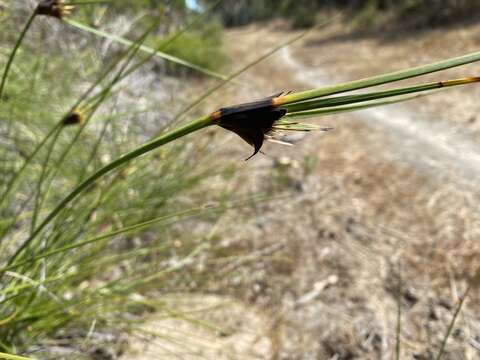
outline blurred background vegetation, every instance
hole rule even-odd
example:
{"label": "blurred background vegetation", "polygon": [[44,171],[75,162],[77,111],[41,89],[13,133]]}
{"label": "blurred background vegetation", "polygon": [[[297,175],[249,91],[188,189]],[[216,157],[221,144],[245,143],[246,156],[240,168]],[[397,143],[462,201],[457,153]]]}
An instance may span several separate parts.
{"label": "blurred background vegetation", "polygon": [[[206,272],[197,257],[210,258],[216,251],[215,225],[231,198],[224,187],[211,185],[233,176],[235,168],[228,162],[217,163],[209,135],[200,141],[180,141],[162,150],[149,155],[105,178],[82,195],[23,251],[15,255],[18,248],[52,209],[79,183],[102,166],[146,141],[165,129],[191,100],[188,96],[194,82],[210,83],[210,76],[179,64],[136,51],[136,46],[120,45],[113,36],[120,36],[133,41],[148,33],[145,44],[175,56],[193,67],[221,71],[226,59],[222,48],[221,27],[218,21],[197,21],[200,14],[187,8],[183,1],[114,1],[109,4],[77,4],[73,18],[81,23],[106,31],[106,38],[87,33],[54,18],[36,17],[14,60],[0,105],[0,353],[20,353],[38,358],[94,358],[96,349],[112,349],[113,356],[121,351],[121,334],[135,324],[134,318],[161,308],[166,309],[160,293],[188,292],[209,282],[214,273]],[[0,1],[0,67],[1,71],[37,1]],[[82,120],[67,126],[58,125],[71,111],[72,105]],[[213,193],[203,197],[202,183],[208,179]],[[85,91],[94,84],[94,92],[83,98]],[[199,156],[210,162],[200,165]],[[126,76],[138,63],[143,65]],[[18,266],[8,267],[14,259]],[[154,220],[147,226],[136,226]],[[155,296],[147,297],[154,290]]]}
{"label": "blurred background vegetation", "polygon": [[[402,23],[406,26],[424,26],[439,25],[445,22],[463,21],[466,16],[471,17],[477,15],[472,11],[480,9],[480,2],[473,0],[347,0],[230,0],[225,0],[217,11],[222,17],[226,26],[234,26],[243,25],[253,21],[265,20],[277,17],[284,17],[292,20],[294,27],[305,27],[312,26],[315,22],[316,12],[321,10],[338,9],[345,10],[354,22],[362,26],[368,26],[380,22],[384,25],[389,22]],[[213,2],[208,0],[201,1],[207,4]]]}
{"label": "blurred background vegetation", "polygon": [[[165,295],[192,292],[234,293],[246,297],[247,288],[262,288],[264,279],[255,283],[250,279],[259,274],[288,273],[289,262],[279,256],[268,271],[260,272],[256,266],[270,254],[249,239],[233,246],[221,238],[231,224],[221,222],[231,206],[251,205],[242,220],[263,216],[256,203],[257,193],[241,193],[231,187],[242,161],[219,157],[213,131],[198,140],[181,141],[143,158],[104,179],[75,202],[27,250],[21,259],[23,266],[5,269],[18,246],[53,207],[87,175],[165,129],[209,87],[219,83],[218,78],[184,65],[156,57],[115,87],[88,124],[63,128],[41,147],[42,142],[87,88],[114,63],[125,64],[127,48],[112,40],[114,35],[136,40],[157,19],[160,24],[146,37],[145,44],[217,75],[229,74],[233,62],[223,40],[227,28],[283,18],[294,28],[309,28],[342,9],[346,25],[374,31],[381,28],[426,28],[476,19],[480,5],[477,0],[281,0],[113,0],[110,4],[78,6],[73,18],[96,29],[104,29],[113,36],[102,38],[49,19],[36,21],[21,47],[8,79],[4,100],[0,109],[0,352],[21,353],[42,358],[93,358],[106,349],[114,348],[113,359],[122,352],[122,334],[138,331],[138,324],[151,313],[165,311],[171,317],[180,317],[175,306],[163,300]],[[32,0],[0,0],[0,66],[2,70],[21,29],[36,3]],[[287,186],[301,188],[288,171],[291,161],[276,161],[266,189],[266,198]],[[318,158],[308,155],[300,168],[314,168]],[[191,114],[199,114],[213,109],[198,107]],[[231,277],[236,279],[231,289],[224,285]],[[133,58],[139,62],[147,57],[140,53]],[[262,52],[258,49],[251,49],[258,58]],[[153,219],[155,223],[134,228]],[[212,12],[204,15],[204,10],[214,6]],[[113,233],[107,238],[97,238],[106,233]],[[231,223],[237,225],[239,217],[235,216]],[[39,145],[41,149],[30,159]]]}

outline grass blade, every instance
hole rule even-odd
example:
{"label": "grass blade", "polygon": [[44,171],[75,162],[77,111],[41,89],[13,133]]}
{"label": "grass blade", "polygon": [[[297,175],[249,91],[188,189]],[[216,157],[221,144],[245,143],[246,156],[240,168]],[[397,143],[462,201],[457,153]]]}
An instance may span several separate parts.
{"label": "grass blade", "polygon": [[394,97],[394,98],[385,100],[369,101],[358,104],[346,105],[323,108],[313,110],[303,111],[293,113],[285,115],[283,119],[286,121],[290,120],[294,120],[335,114],[340,113],[357,111],[371,108],[376,107],[396,104],[398,103],[413,100],[427,95],[430,93],[423,93],[407,96]]}
{"label": "grass blade", "polygon": [[204,93],[198,97],[189,104],[178,113],[176,115],[172,124],[174,124],[182,119],[182,117],[214,93],[220,89],[240,75],[252,67],[256,65],[262,61],[268,58],[280,50],[289,45],[299,40],[305,36],[309,32],[307,31],[298,35],[275,47],[263,55],[255,59],[255,60],[244,66],[230,75],[223,81],[209,89]]}
{"label": "grass blade", "polygon": [[470,291],[471,287],[470,283],[462,297],[460,298],[457,306],[446,332],[441,344],[439,352],[436,358],[434,359],[439,360],[441,360],[445,352],[448,339],[452,333],[455,324],[459,314],[463,306],[464,302],[468,295]]}
{"label": "grass blade", "polygon": [[452,58],[434,63],[380,75],[344,83],[296,93],[283,96],[280,104],[284,105],[296,102],[339,93],[356,90],[389,83],[424,75],[475,62],[480,61],[480,52],[476,52],[469,54]]}
{"label": "grass blade", "polygon": [[0,352],[0,359],[13,360],[34,360],[33,358],[29,358],[21,356],[9,354],[3,353]]}
{"label": "grass blade", "polygon": [[41,194],[41,190],[43,183],[47,176],[46,172],[48,163],[50,159],[56,141],[61,129],[57,133],[48,152],[47,156],[42,168],[42,173],[39,180],[37,194],[35,202],[34,213],[32,220],[32,232],[36,225],[36,217],[38,214],[38,210],[42,207],[43,201],[46,197],[50,189],[53,179],[64,161],[77,141],[97,109],[107,97],[111,90],[117,83],[122,78],[122,74],[126,71],[130,63],[136,55],[141,45],[145,40],[150,32],[154,30],[158,25],[159,21],[155,21],[129,48],[123,55],[121,58],[126,58],[125,62],[117,72],[114,77],[105,87],[101,92],[93,97],[97,101],[92,104],[91,98],[86,103],[92,107],[88,109],[89,113],[84,122],[76,133],[73,139],[63,151],[60,157],[56,162],[50,175],[50,180],[47,185],[44,194]]}
{"label": "grass blade", "polygon": [[[163,59],[186,67],[209,76],[222,80],[226,80],[228,77],[226,76],[191,63],[187,61],[152,48],[145,45],[140,46],[140,50],[147,53],[152,54]],[[104,31],[92,28],[86,25],[76,21],[68,19],[70,20],[66,20],[67,23],[77,28],[91,33],[98,36],[126,45],[131,46],[133,42],[129,40],[119,36],[108,33]]]}
{"label": "grass blade", "polygon": [[206,208],[203,207],[199,207],[163,216],[144,222],[100,235],[71,245],[66,246],[34,256],[34,257],[7,267],[0,269],[0,273],[2,273],[24,265],[31,264],[42,259],[46,258],[91,244],[114,237],[118,235],[132,232],[138,230],[144,229],[157,223],[177,217],[192,216]]}
{"label": "grass blade", "polygon": [[[373,92],[364,94],[341,96],[326,98],[322,98],[297,102],[281,106],[287,109],[289,113],[295,113],[295,112],[334,106],[344,105],[392,97],[410,94],[423,92],[436,89],[447,88],[461,85],[465,85],[480,82],[480,77],[469,77],[458,79],[436,82],[429,83],[383,91]],[[279,101],[281,102],[283,97],[279,97]]]}
{"label": "grass blade", "polygon": [[17,258],[29,245],[42,230],[69,204],[81,193],[94,183],[100,178],[121,166],[136,158],[141,156],[155,149],[179,138],[208,126],[215,124],[210,116],[204,116],[184,126],[169,132],[137,148],[113,161],[100,169],[79,185],[68,195],[60,203],[55,209],[51,211],[44,220],[20,246],[14,254],[9,260],[7,265],[12,265]]}
{"label": "grass blade", "polygon": [[9,57],[4,71],[2,77],[0,85],[0,102],[2,99],[5,86],[9,71],[14,60],[16,54],[25,36],[33,22],[37,14],[37,10],[34,10],[27,22],[15,44],[15,45]]}

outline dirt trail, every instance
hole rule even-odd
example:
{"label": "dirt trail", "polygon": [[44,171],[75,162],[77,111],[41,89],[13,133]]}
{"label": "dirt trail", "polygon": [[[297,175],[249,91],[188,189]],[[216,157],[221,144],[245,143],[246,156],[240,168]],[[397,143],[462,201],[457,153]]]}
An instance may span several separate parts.
{"label": "dirt trail", "polygon": [[[433,360],[456,305],[469,277],[480,265],[480,220],[478,213],[477,174],[480,170],[480,149],[474,140],[480,131],[475,115],[479,111],[478,88],[472,87],[455,92],[446,92],[406,104],[331,116],[313,122],[336,127],[334,131],[323,136],[312,134],[292,148],[270,144],[263,147],[267,156],[259,155],[242,165],[231,185],[236,194],[264,193],[275,195],[288,192],[288,200],[231,213],[222,222],[231,226],[221,237],[231,248],[253,253],[276,246],[274,255],[256,257],[234,270],[235,276],[213,286],[211,291],[218,294],[240,301],[239,312],[224,311],[216,315],[217,324],[233,324],[231,334],[208,335],[211,350],[202,353],[195,345],[185,359],[217,358],[242,359],[393,359],[395,352],[398,301],[402,307],[401,359]],[[418,64],[406,62],[415,47],[429,48],[423,54],[422,63],[471,50],[454,49],[458,53],[447,53],[437,34],[428,33],[391,44],[364,39],[325,41],[312,41],[330,36],[339,29],[321,31],[302,43],[281,51],[243,75],[239,85],[233,84],[212,98],[212,106],[263,97],[281,90],[299,90]],[[227,41],[236,69],[258,57],[264,49],[271,49],[292,35],[273,26],[258,25],[228,32]],[[476,288],[467,300],[457,328],[453,333],[444,359],[478,359],[480,346],[480,292]],[[232,135],[218,153],[242,161],[252,150],[239,139]],[[455,44],[456,29],[439,35]],[[473,27],[462,36],[475,38],[480,29]],[[205,339],[205,333],[190,327],[188,332]],[[373,53],[378,54],[376,63],[369,62]],[[154,320],[153,325],[161,329],[162,323]],[[246,345],[239,348],[232,345],[238,342]],[[400,265],[402,286],[398,285]],[[477,41],[465,42],[478,47]],[[230,135],[220,132],[222,139]],[[153,346],[153,353],[161,351]]]}
{"label": "dirt trail", "polygon": [[[318,124],[334,126],[336,130],[324,136],[312,134],[292,148],[266,147],[267,157],[259,157],[245,166],[247,174],[242,185],[252,187],[252,169],[256,188],[263,190],[271,187],[296,192],[295,199],[261,213],[261,231],[242,231],[239,241],[253,238],[254,247],[282,241],[286,249],[283,255],[290,265],[277,266],[265,259],[264,266],[269,269],[261,278],[265,294],[254,296],[257,307],[266,302],[276,325],[271,329],[274,359],[391,359],[395,348],[396,309],[398,300],[398,265],[402,263],[403,293],[402,359],[433,359],[455,303],[468,276],[478,267],[480,221],[477,208],[478,194],[476,190],[480,168],[480,147],[474,142],[479,132],[475,115],[479,110],[477,86],[437,94],[408,103],[311,120]],[[259,97],[284,89],[300,90],[403,68],[474,50],[479,46],[476,36],[479,26],[463,31],[467,47],[446,52],[440,37],[456,44],[457,29],[428,33],[390,43],[369,38],[361,39],[335,36],[342,28],[335,27],[310,35],[302,44],[295,44],[255,67],[245,78],[250,85],[244,93]],[[230,32],[228,40],[235,58],[243,64],[262,53],[251,49],[271,48],[293,35],[273,26],[252,27]],[[464,310],[465,322],[460,324],[461,331],[454,337],[446,359],[474,359],[478,356],[477,341],[480,337],[480,323],[475,315],[476,301],[472,301]],[[469,67],[443,76],[455,77],[471,73]],[[411,57],[414,52],[422,54],[422,59]]]}

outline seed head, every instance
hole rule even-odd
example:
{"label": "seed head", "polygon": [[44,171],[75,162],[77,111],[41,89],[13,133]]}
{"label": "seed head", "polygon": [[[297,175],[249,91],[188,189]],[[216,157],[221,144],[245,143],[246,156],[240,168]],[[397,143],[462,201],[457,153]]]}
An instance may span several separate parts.
{"label": "seed head", "polygon": [[251,158],[259,152],[265,140],[288,145],[292,144],[278,138],[279,131],[302,131],[321,130],[326,131],[332,128],[322,128],[312,125],[301,124],[296,122],[292,122],[282,121],[281,118],[287,114],[287,110],[282,108],[277,100],[284,93],[279,93],[272,96],[256,101],[219,109],[210,115],[217,125],[235,133],[254,148],[254,152],[247,160]]}
{"label": "seed head", "polygon": [[286,114],[286,110],[275,107],[272,102],[272,99],[280,94],[252,102],[229,107],[222,108],[211,115],[219,126],[235,133],[248,143],[254,147],[254,153],[247,160],[257,154],[260,150],[265,139],[265,135],[271,132],[274,123]]}
{"label": "seed head", "polygon": [[38,5],[36,11],[38,15],[42,15],[54,17],[60,19],[62,19],[70,15],[75,6],[65,4],[64,0],[42,0]]}
{"label": "seed head", "polygon": [[85,122],[85,118],[81,111],[77,110],[73,110],[72,112],[63,118],[62,123],[64,126],[77,125],[81,125]]}

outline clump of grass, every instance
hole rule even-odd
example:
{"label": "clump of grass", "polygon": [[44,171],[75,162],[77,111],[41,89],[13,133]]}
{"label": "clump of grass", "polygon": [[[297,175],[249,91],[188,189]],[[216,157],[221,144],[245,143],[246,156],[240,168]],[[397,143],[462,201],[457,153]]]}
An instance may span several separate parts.
{"label": "clump of grass", "polygon": [[[199,184],[204,179],[222,173],[212,158],[218,155],[214,152],[198,152],[199,147],[189,147],[182,139],[209,126],[219,126],[237,134],[259,153],[264,140],[271,140],[275,132],[324,130],[328,128],[297,122],[299,118],[313,117],[407,100],[419,93],[478,82],[476,77],[430,83],[360,94],[331,96],[342,93],[411,78],[480,60],[480,52],[432,64],[356,81],[298,93],[280,94],[254,102],[225,107],[196,119],[178,128],[163,133],[143,144],[129,132],[120,137],[122,125],[116,115],[108,116],[100,130],[89,132],[87,127],[96,111],[115,94],[114,87],[155,52],[134,63],[153,27],[148,29],[110,66],[74,104],[44,131],[37,129],[32,138],[42,138],[20,162],[4,147],[1,156],[13,171],[14,187],[11,180],[3,184],[0,210],[5,214],[2,225],[0,269],[0,313],[5,322],[0,330],[1,350],[10,353],[30,342],[41,344],[46,337],[56,338],[61,331],[75,325],[82,328],[113,327],[126,323],[125,307],[138,305],[138,301],[129,297],[132,293],[144,291],[152,284],[165,288],[176,285],[174,274],[182,279],[182,272],[194,263],[205,249],[204,242],[192,243],[172,260],[165,240],[172,224],[187,218],[223,210],[222,206],[208,210],[203,207],[175,212],[176,195],[185,193]],[[7,119],[6,133],[18,136],[23,129],[15,121],[25,109],[15,106],[15,102],[8,105],[16,108],[13,114],[5,110],[6,103],[1,103],[1,115]],[[134,235],[144,234],[146,228],[152,229],[153,240],[146,245],[128,245]],[[112,238],[117,241],[116,253],[112,256]],[[159,300],[150,304],[154,309],[163,306]],[[72,134],[66,123],[78,125]],[[80,343],[86,337],[83,333],[75,340]],[[37,179],[32,187],[26,180]],[[66,97],[64,103],[74,98]],[[29,116],[38,115],[34,110]],[[51,188],[61,189],[52,193]]]}
{"label": "clump of grass", "polygon": [[[4,176],[0,177],[0,246],[1,250],[0,317],[4,321],[0,329],[0,352],[9,354],[34,352],[34,356],[47,356],[48,350],[42,345],[46,339],[61,342],[60,335],[71,332],[70,351],[78,351],[88,336],[82,329],[116,329],[121,332],[129,327],[126,308],[138,305],[129,296],[154,284],[161,287],[174,287],[173,274],[183,272],[204,249],[193,243],[182,251],[176,251],[175,258],[184,265],[166,261],[174,256],[169,243],[173,225],[194,217],[203,218],[207,224],[215,219],[224,207],[193,207],[188,197],[180,199],[178,195],[193,192],[204,179],[221,174],[224,170],[213,162],[207,166],[199,166],[195,159],[201,154],[208,157],[210,149],[201,144],[197,146],[180,142],[136,162],[134,166],[125,166],[116,174],[97,182],[55,219],[48,230],[33,239],[19,253],[18,261],[13,261],[19,244],[33,233],[48,211],[59,201],[64,189],[73,187],[111,158],[127,152],[146,135],[140,133],[144,112],[140,109],[125,109],[115,104],[118,84],[151,58],[151,54],[141,57],[139,51],[140,45],[155,26],[151,26],[121,54],[107,64],[106,69],[88,68],[87,73],[101,73],[79,97],[77,85],[84,87],[74,66],[79,61],[86,65],[100,63],[89,61],[95,51],[73,49],[71,56],[75,56],[77,62],[69,61],[67,56],[53,49],[41,49],[36,56],[20,56],[14,61],[28,76],[13,78],[8,84],[8,99],[0,102],[1,132],[9,141],[0,145],[0,162]],[[149,230],[150,242],[135,243],[134,239]],[[37,66],[43,57],[48,58],[48,67]],[[32,78],[43,81],[42,86],[32,87]],[[125,267],[119,275],[119,262]],[[151,306],[162,306],[160,299]],[[24,97],[25,88],[29,88],[28,97]]]}
{"label": "clump of grass", "polygon": [[70,15],[75,7],[75,5],[86,5],[106,2],[103,0],[98,0],[71,2],[66,2],[63,0],[42,0],[37,5],[28,19],[19,36],[7,61],[0,83],[0,101],[2,99],[8,75],[16,54],[29,29],[37,16],[47,16],[56,18],[61,20]]}
{"label": "clump of grass", "polygon": [[[480,52],[428,65],[329,87],[312,90],[294,94],[282,95],[255,102],[227,108],[223,108],[211,114],[203,116],[179,128],[166,133],[151,141],[133,150],[104,166],[80,184],[54,208],[17,250],[9,262],[12,263],[29,245],[56,217],[66,207],[83,192],[105,175],[129,162],[166,144],[209,126],[216,125],[224,127],[228,123],[228,129],[238,134],[254,147],[256,152],[260,150],[263,139],[276,127],[281,127],[285,130],[304,131],[312,131],[312,126],[290,121],[282,121],[282,117],[289,113],[289,119],[301,116],[313,117],[317,115],[316,111],[326,107],[349,106],[353,104],[369,102],[368,106],[377,106],[376,100],[386,98],[393,98],[413,93],[425,92],[430,90],[474,83],[480,81],[480,78],[472,77],[438,82],[365,94],[328,98],[324,99],[325,96],[369,87],[414,77],[473,62],[480,60]],[[255,119],[268,117],[267,123]]]}

